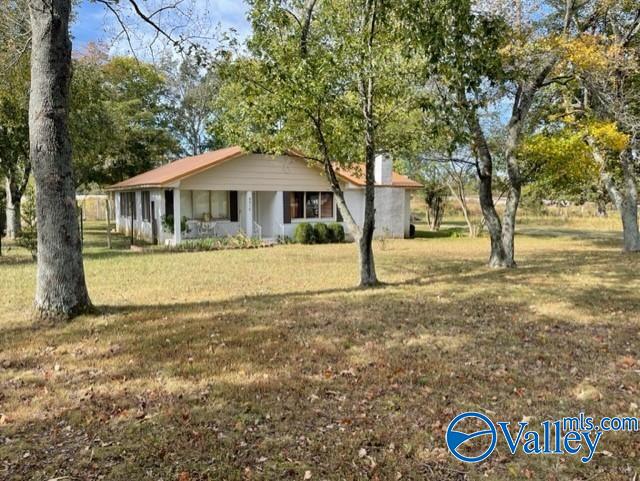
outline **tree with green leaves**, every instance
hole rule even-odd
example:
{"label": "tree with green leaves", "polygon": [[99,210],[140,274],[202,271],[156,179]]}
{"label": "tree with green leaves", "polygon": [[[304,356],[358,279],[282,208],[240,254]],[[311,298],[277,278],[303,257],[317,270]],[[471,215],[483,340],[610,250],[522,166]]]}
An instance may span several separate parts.
{"label": "tree with green leaves", "polygon": [[108,58],[107,54],[95,51],[74,61],[74,78],[71,85],[72,94],[70,117],[70,126],[74,149],[74,165],[77,185],[87,188],[112,184],[167,162],[179,152],[178,142],[171,130],[171,108],[167,102],[168,91],[165,77],[155,66],[127,57]]}
{"label": "tree with green leaves", "polygon": [[[222,72],[224,82],[219,103],[220,117],[215,126],[220,136],[230,143],[239,143],[248,149],[276,154],[295,150],[311,162],[321,165],[336,198],[339,209],[358,245],[361,286],[371,286],[378,283],[373,254],[372,243],[375,227],[375,189],[374,166],[376,152],[394,147],[384,132],[391,123],[399,121],[411,100],[411,64],[400,54],[404,42],[392,2],[381,0],[253,0],[249,2],[253,33],[247,44],[248,55],[240,53]],[[336,169],[360,169],[360,173],[366,178],[364,224],[358,226],[347,206]]]}
{"label": "tree with green leaves", "polygon": [[193,156],[222,146],[208,128],[216,119],[214,106],[219,92],[220,82],[217,65],[214,63],[205,69],[193,59],[187,58],[180,62],[173,59],[163,62],[161,66],[162,71],[167,80],[168,102],[170,106],[169,119],[171,131],[178,141],[182,155]]}
{"label": "tree with green leaves", "polygon": [[[36,317],[56,321],[68,319],[84,312],[91,307],[85,278],[75,201],[76,197],[69,126],[70,85],[72,68],[71,43],[69,28],[73,1],[69,0],[27,0],[30,20],[31,72],[31,91],[29,109],[30,156],[36,187],[36,207],[38,223],[38,259],[35,304]],[[159,35],[167,39],[174,47],[185,51],[188,39],[173,39],[174,30],[162,28],[157,17],[160,12],[176,8],[176,4],[154,2],[156,9],[150,12],[137,0],[97,0],[123,23],[120,14],[123,4],[130,6],[139,18]],[[131,145],[137,142],[131,135],[127,140]],[[122,70],[128,65],[122,64]],[[128,108],[134,108],[133,102]]]}
{"label": "tree with green leaves", "polygon": [[[413,13],[409,25],[414,39],[428,58],[428,74],[434,78],[441,94],[439,104],[447,116],[465,127],[467,136],[477,159],[480,203],[491,240],[490,266],[498,268],[515,267],[515,230],[517,213],[523,185],[526,179],[518,154],[522,141],[536,126],[536,100],[542,91],[550,85],[563,81],[563,76],[556,71],[561,57],[556,47],[561,40],[575,36],[589,27],[590,2],[567,2],[546,1],[533,13],[528,13],[521,2],[516,16],[504,2],[487,0],[479,7],[471,0],[450,1],[437,0],[425,5],[418,0],[403,2],[407,17]],[[502,218],[496,209],[494,187],[496,176],[496,158],[504,162],[507,183],[505,212]],[[497,147],[491,144],[485,115],[496,108],[504,113],[503,140]]]}
{"label": "tree with green leaves", "polygon": [[0,177],[3,183],[2,187],[5,193],[5,214],[7,222],[6,231],[8,237],[14,239],[21,233],[21,205],[32,166],[29,161],[28,118],[29,88],[29,51],[27,47],[30,35],[27,3],[22,0],[7,1],[3,0],[0,4],[0,43],[4,46],[0,56]]}
{"label": "tree with green leaves", "polygon": [[6,202],[5,207],[7,227],[6,232],[8,238],[14,239],[21,234],[21,203],[27,187],[31,171],[31,165],[29,157],[29,139],[28,116],[29,90],[29,79],[28,54],[20,58],[0,76],[3,82],[0,88],[0,173],[4,175],[5,198]]}
{"label": "tree with green leaves", "polygon": [[566,80],[550,91],[545,100],[547,105],[544,131],[531,137],[522,153],[531,160],[540,159],[546,167],[540,180],[544,181],[548,189],[556,189],[575,194],[576,190],[601,191],[596,185],[602,185],[620,213],[623,227],[624,250],[628,252],[640,251],[640,233],[638,227],[638,195],[637,178],[639,165],[637,156],[640,131],[640,29],[640,7],[634,2],[615,0],[598,4],[591,11],[591,32],[560,40],[555,47],[560,56],[558,67]]}

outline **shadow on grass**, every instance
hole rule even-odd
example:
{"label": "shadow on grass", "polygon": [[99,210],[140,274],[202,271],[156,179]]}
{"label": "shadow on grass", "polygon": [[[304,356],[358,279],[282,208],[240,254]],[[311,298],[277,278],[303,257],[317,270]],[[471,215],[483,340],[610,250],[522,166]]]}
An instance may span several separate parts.
{"label": "shadow on grass", "polygon": [[[15,366],[17,376],[23,368],[60,364],[60,370],[45,386],[60,397],[58,410],[54,399],[33,397],[32,404],[46,403],[48,415],[25,424],[8,426],[30,446],[28,459],[17,448],[0,447],[12,473],[46,472],[48,476],[106,477],[118,480],[143,478],[152,470],[155,476],[175,480],[184,470],[197,479],[246,479],[247,472],[260,479],[301,479],[309,469],[320,479],[392,479],[455,479],[446,477],[426,478],[416,475],[444,446],[445,423],[464,409],[488,410],[506,420],[520,420],[524,414],[541,420],[588,409],[591,415],[605,415],[612,404],[628,405],[636,394],[618,388],[632,382],[633,372],[616,368],[617,361],[637,345],[637,324],[627,319],[607,319],[583,324],[532,312],[529,298],[516,301],[488,295],[491,287],[503,288],[517,277],[526,278],[533,271],[473,272],[456,282],[439,268],[420,279],[375,290],[339,289],[241,297],[214,302],[203,301],[165,306],[106,306],[105,321],[98,326],[79,322],[38,334],[51,350]],[[530,469],[539,474],[556,474],[561,479],[577,479],[587,470],[578,462],[557,463],[543,457],[515,457],[506,464],[498,455],[480,468],[454,466],[474,478],[490,472],[490,479],[509,479],[513,469]],[[606,449],[616,451],[616,458],[597,457],[588,467],[589,476],[625,468],[634,446],[627,437],[609,438]],[[605,308],[605,295],[593,287],[555,294],[578,304],[590,299],[596,310]],[[607,403],[577,400],[571,393],[585,378],[606,396]],[[3,337],[3,352],[18,355],[32,340],[22,336]],[[42,380],[25,377],[13,397],[42,389]],[[467,281],[484,285],[488,281],[498,285],[466,293]],[[629,302],[632,292],[621,288],[614,300]],[[438,281],[440,294],[418,290]],[[602,260],[592,254],[584,258],[598,269]],[[51,444],[66,454],[62,457],[50,456]],[[636,317],[640,308],[628,304]],[[530,269],[540,269],[548,257]],[[82,455],[90,445],[91,458]],[[543,285],[538,294],[549,294]]]}
{"label": "shadow on grass", "polygon": [[437,231],[420,230],[416,231],[416,238],[428,239],[449,238],[457,238],[465,236],[466,232],[464,228],[453,227],[449,228],[443,228]]}
{"label": "shadow on grass", "polygon": [[[167,305],[103,305],[101,315],[44,331],[0,330],[0,353],[13,364],[0,374],[3,409],[27,409],[26,420],[2,427],[14,444],[0,444],[0,470],[25,479],[65,477],[84,479],[178,479],[186,471],[191,479],[303,479],[308,470],[318,479],[399,479],[445,481],[455,479],[513,479],[513,473],[532,471],[540,479],[621,479],[633,471],[638,441],[623,435],[606,439],[606,448],[614,457],[597,456],[587,468],[573,458],[495,456],[480,467],[461,467],[444,456],[444,430],[454,415],[467,410],[489,411],[502,420],[517,422],[527,415],[536,421],[587,412],[592,416],[621,415],[637,400],[637,377],[631,357],[639,351],[638,257],[597,249],[529,254],[518,270],[490,271],[481,259],[436,261],[426,256],[414,257],[410,266],[385,261],[384,270],[389,274],[412,271],[412,279],[371,290],[344,288],[254,295]],[[578,399],[574,391],[583,383],[594,388],[603,398]],[[616,287],[600,288],[597,281],[578,282],[584,274]],[[445,464],[441,474],[433,474],[433,462]],[[554,303],[563,304],[565,311],[549,310]]]}

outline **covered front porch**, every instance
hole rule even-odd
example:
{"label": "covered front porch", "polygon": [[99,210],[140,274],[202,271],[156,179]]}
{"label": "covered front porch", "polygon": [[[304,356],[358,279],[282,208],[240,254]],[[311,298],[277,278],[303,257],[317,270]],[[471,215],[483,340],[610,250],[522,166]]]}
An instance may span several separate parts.
{"label": "covered front porch", "polygon": [[283,233],[278,230],[278,218],[282,223],[283,213],[283,192],[271,192],[207,190],[187,190],[177,188],[167,192],[166,201],[166,216],[172,216],[174,223],[173,227],[174,235],[173,242],[177,244],[185,240],[189,240],[233,236],[242,233],[248,237],[268,240],[275,239]]}

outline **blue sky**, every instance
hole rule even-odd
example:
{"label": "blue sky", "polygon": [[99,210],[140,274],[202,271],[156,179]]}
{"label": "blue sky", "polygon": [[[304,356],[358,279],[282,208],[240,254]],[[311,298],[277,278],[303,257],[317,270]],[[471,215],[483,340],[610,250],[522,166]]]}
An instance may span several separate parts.
{"label": "blue sky", "polygon": [[[75,20],[72,26],[72,34],[74,41],[74,50],[80,53],[89,42],[104,42],[110,44],[114,33],[117,29],[117,24],[113,14],[106,9],[104,5],[86,0],[82,0],[76,10]],[[250,29],[249,25],[246,19],[246,4],[241,0],[186,0],[199,10],[200,14],[208,19],[214,24],[219,24],[222,30],[236,29],[242,38],[246,37]]]}

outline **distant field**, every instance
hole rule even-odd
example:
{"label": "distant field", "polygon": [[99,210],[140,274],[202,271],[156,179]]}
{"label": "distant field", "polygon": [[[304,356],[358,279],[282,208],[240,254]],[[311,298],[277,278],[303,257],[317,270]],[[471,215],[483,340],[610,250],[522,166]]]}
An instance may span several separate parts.
{"label": "distant field", "polygon": [[[14,247],[0,263],[0,479],[23,480],[394,480],[635,480],[640,476],[640,436],[606,433],[594,460],[586,466],[573,457],[511,455],[502,445],[487,462],[476,466],[455,463],[445,448],[444,431],[453,417],[462,411],[479,410],[516,423],[526,416],[533,423],[586,411],[591,416],[640,416],[640,257],[621,254],[617,220],[612,219],[559,219],[524,217],[517,241],[519,269],[510,271],[487,270],[488,239],[436,237],[376,243],[376,262],[384,287],[366,291],[353,288],[358,283],[355,246],[277,246],[270,249],[181,254],[136,254],[125,250],[127,240],[116,238],[115,249],[108,252],[100,224],[88,225],[85,262],[91,298],[100,312],[56,328],[32,330],[29,319],[36,269],[25,252]],[[445,219],[446,229],[463,229],[461,218]]]}

